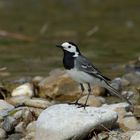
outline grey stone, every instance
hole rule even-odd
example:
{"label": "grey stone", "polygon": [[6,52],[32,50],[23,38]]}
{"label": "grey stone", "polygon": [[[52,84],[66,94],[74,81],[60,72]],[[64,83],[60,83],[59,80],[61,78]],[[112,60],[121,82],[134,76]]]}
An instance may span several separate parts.
{"label": "grey stone", "polygon": [[0,128],[0,140],[6,138],[6,131],[4,129]]}
{"label": "grey stone", "polygon": [[8,117],[5,117],[3,124],[3,126],[2,126],[5,131],[7,132],[11,132],[14,128],[17,123],[16,119],[12,118],[14,117],[6,116]]}
{"label": "grey stone", "polygon": [[14,107],[14,106],[10,104],[3,100],[0,100],[0,117],[3,117],[7,115],[9,111],[10,111],[15,108]]}
{"label": "grey stone", "polygon": [[37,121],[32,121],[34,122],[29,123],[26,128],[26,130],[28,133],[33,132],[35,132],[36,122]]}
{"label": "grey stone", "polygon": [[6,140],[20,140],[23,136],[23,135],[19,133],[17,133],[9,135],[8,139]]}
{"label": "grey stone", "polygon": [[140,75],[136,73],[129,73],[127,74],[126,74],[122,77],[125,79],[129,81],[131,85],[132,84],[139,84],[140,82]]}
{"label": "grey stone", "polygon": [[25,133],[23,132],[25,132],[25,128],[26,126],[24,122],[20,122],[15,128],[15,132]]}
{"label": "grey stone", "polygon": [[50,107],[42,112],[39,117],[36,124],[36,132],[35,139],[38,140],[42,139],[40,140],[70,140],[68,139],[77,140],[84,140],[84,139],[92,129],[102,129],[101,124],[105,125],[106,127],[110,127],[114,124],[117,119],[117,113],[108,108],[108,105],[105,109],[105,107],[98,107],[100,108],[93,107],[79,108],[76,106],[74,105],[60,104],[59,105],[55,105]]}
{"label": "grey stone", "polygon": [[136,131],[132,136],[130,140],[140,140],[140,131]]}

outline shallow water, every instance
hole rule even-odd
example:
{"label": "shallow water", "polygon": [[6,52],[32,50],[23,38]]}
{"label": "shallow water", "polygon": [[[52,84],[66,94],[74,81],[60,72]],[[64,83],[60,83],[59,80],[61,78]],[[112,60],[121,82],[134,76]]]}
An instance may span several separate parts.
{"label": "shallow water", "polygon": [[23,41],[15,39],[0,38],[0,67],[7,67],[8,71],[11,73],[10,77],[19,77],[41,75],[46,76],[50,70],[57,68],[62,68],[62,64],[61,61],[62,57],[62,53],[59,49],[55,47],[56,44],[67,40],[69,41],[73,41],[79,44],[82,51],[102,72],[106,75],[110,77],[119,76],[123,73],[122,69],[118,69],[118,66],[124,64],[140,55],[140,15],[139,17],[140,9],[140,4],[139,0],[105,0],[107,1],[101,0],[76,0],[78,1],[72,0],[28,0],[0,0],[0,30],[4,30],[8,32],[12,32],[22,34],[33,39],[30,41]]}

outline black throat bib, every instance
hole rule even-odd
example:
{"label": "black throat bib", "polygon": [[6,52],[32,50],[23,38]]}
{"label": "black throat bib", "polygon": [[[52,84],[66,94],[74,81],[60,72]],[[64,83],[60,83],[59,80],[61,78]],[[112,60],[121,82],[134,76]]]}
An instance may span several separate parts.
{"label": "black throat bib", "polygon": [[74,53],[72,53],[64,50],[63,64],[65,69],[69,70],[73,68],[74,68],[74,63],[75,57],[72,57],[76,54]]}

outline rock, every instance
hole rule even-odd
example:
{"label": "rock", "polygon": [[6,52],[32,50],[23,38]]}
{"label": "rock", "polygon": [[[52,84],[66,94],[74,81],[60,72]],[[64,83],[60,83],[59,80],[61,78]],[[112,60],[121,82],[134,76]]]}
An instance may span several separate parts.
{"label": "rock", "polygon": [[39,97],[40,90],[39,85],[40,82],[43,81],[44,78],[40,76],[37,76],[32,79],[32,83],[34,88],[34,97]]}
{"label": "rock", "polygon": [[136,131],[132,136],[130,140],[140,140],[140,131]]}
{"label": "rock", "polygon": [[121,80],[121,85],[122,87],[126,87],[130,85],[130,81],[127,80],[123,78]]}
{"label": "rock", "polygon": [[121,91],[123,87],[129,86],[130,84],[131,83],[127,80],[123,78],[118,77],[116,78],[111,81],[111,85],[116,89],[119,91]]}
{"label": "rock", "polygon": [[136,73],[128,73],[124,75],[123,78],[128,81],[131,82],[129,83],[135,85],[140,83],[140,75]]}
{"label": "rock", "polygon": [[[90,95],[88,100],[87,105],[92,106],[98,107],[102,105],[104,102],[105,104],[105,99],[101,97],[97,97],[93,95]],[[78,102],[79,103],[84,104],[87,98],[87,94],[86,96],[84,96],[81,98],[80,99]]]}
{"label": "rock", "polygon": [[123,96],[124,96],[131,100],[132,104],[139,104],[140,98],[140,94],[138,90],[137,90],[135,86],[132,86],[130,87],[129,88],[127,91],[124,91],[122,92]]}
{"label": "rock", "polygon": [[[95,136],[91,137],[93,138],[89,140],[132,140],[130,138],[137,132],[139,131],[129,131],[125,132],[125,133],[118,130],[111,130],[113,131],[103,132],[102,132],[98,134],[97,134],[96,138]],[[138,140],[140,139],[135,139]]]}
{"label": "rock", "polygon": [[7,98],[7,102],[15,106],[17,105],[21,105],[24,104],[25,101],[31,97],[25,96],[13,96],[15,97]]}
{"label": "rock", "polygon": [[22,120],[26,125],[31,122],[35,120],[36,116],[34,114],[30,109],[31,108],[25,107],[21,107],[19,108],[13,112],[12,117],[16,119],[17,120]]}
{"label": "rock", "polygon": [[24,104],[26,106],[40,108],[44,109],[51,105],[52,103],[45,99],[38,98],[34,98],[30,99],[29,97],[23,96],[17,96],[15,97],[14,97],[7,99],[8,102],[16,106],[17,105],[23,105]]}
{"label": "rock", "polygon": [[103,107],[98,108],[94,107],[78,108],[76,107],[78,106],[63,104],[59,104],[50,107],[42,112],[39,117],[36,124],[36,133],[35,138],[36,140],[40,140],[40,138],[43,140],[61,140],[63,139],[84,140],[84,139],[88,134],[91,130],[96,129],[101,129],[101,124],[105,125],[106,127],[110,127],[114,124],[117,119],[117,113],[111,110],[104,107],[102,108]]}
{"label": "rock", "polygon": [[13,130],[17,123],[16,119],[12,118],[14,117],[8,116],[6,117],[5,118],[3,124],[2,128],[3,126],[3,129],[7,132],[11,132]]}
{"label": "rock", "polygon": [[33,85],[29,83],[25,83],[25,84],[19,86],[12,91],[12,95],[13,97],[16,96],[24,96],[22,95],[26,96],[31,97],[34,95],[33,86]]}
{"label": "rock", "polygon": [[0,129],[0,139],[2,139],[6,138],[7,135],[6,134],[5,130],[1,128]]}
{"label": "rock", "polygon": [[26,129],[27,133],[34,132],[35,132],[36,122],[37,121],[32,121],[34,122],[30,122],[27,126]]}
{"label": "rock", "polygon": [[[98,140],[104,140],[108,138],[108,134],[106,133],[101,133],[99,134],[98,135]],[[96,140],[96,139],[95,138],[95,140]]]}
{"label": "rock", "polygon": [[96,96],[104,96],[105,94],[106,89],[102,87],[98,86],[94,86],[93,91],[92,89],[92,93]]}
{"label": "rock", "polygon": [[3,117],[7,115],[9,111],[10,111],[15,108],[13,107],[15,106],[13,106],[5,101],[4,100],[0,100],[0,117]]}
{"label": "rock", "polygon": [[[57,73],[53,72],[50,75],[50,76],[44,79],[40,82],[38,86],[39,86],[40,92],[40,97],[47,98],[53,100],[64,102],[72,102],[78,99],[81,94],[81,89],[78,83],[77,83],[70,78],[68,74],[67,74],[62,71],[56,72]],[[96,86],[93,88],[92,86],[92,94],[96,96],[103,95],[105,94],[105,88],[99,87],[100,86]],[[85,90],[85,93],[87,93],[87,90]]]}
{"label": "rock", "polygon": [[39,118],[38,117],[43,110],[43,109],[31,107],[29,107],[30,111],[33,113],[35,118]]}
{"label": "rock", "polygon": [[108,134],[109,138],[106,140],[129,140],[130,138],[130,136],[129,136],[124,133],[122,133],[118,131],[110,131]]}
{"label": "rock", "polygon": [[20,122],[15,128],[15,132],[16,132],[19,133],[17,132],[24,133],[25,132],[26,124],[24,122]]}
{"label": "rock", "polygon": [[98,134],[97,135],[92,137],[93,138],[89,140],[129,140],[131,136],[129,136],[124,133],[117,131],[109,131],[107,132],[102,132]]}
{"label": "rock", "polygon": [[126,131],[126,132],[121,134],[126,137],[125,138],[125,139],[122,140],[130,140],[130,138],[138,131],[129,130],[131,131]]}
{"label": "rock", "polygon": [[140,104],[140,93],[137,88],[136,86],[132,86],[132,88],[131,86],[129,90],[132,92],[133,92],[133,96],[131,98],[132,103],[135,104]]}
{"label": "rock", "polygon": [[135,105],[134,108],[134,115],[138,118],[140,118],[140,105]]}
{"label": "rock", "polygon": [[130,112],[131,106],[129,104],[124,102],[125,103],[110,104],[112,105],[103,104],[105,105],[101,106],[109,109],[117,112],[117,113],[120,113],[116,111],[118,111],[118,109],[122,109],[128,112],[129,110]]}
{"label": "rock", "polygon": [[[19,109],[15,109],[13,112],[12,117],[17,120],[21,120],[24,112],[25,110],[26,109],[17,108]],[[19,121],[18,122],[19,124]]]}
{"label": "rock", "polygon": [[23,136],[21,133],[20,133],[16,133],[9,135],[9,136],[7,140],[19,140],[24,137]]}
{"label": "rock", "polygon": [[31,98],[33,99],[28,99],[23,103],[27,106],[39,108],[45,109],[52,104],[48,101],[49,100],[38,98]]}
{"label": "rock", "polygon": [[29,122],[34,120],[34,117],[32,113],[29,108],[25,107],[20,107],[16,109],[12,112],[11,113],[13,118],[18,121],[18,124],[21,120],[25,123],[28,124]]}
{"label": "rock", "polygon": [[35,117],[34,119],[34,114],[31,112],[29,108],[24,109],[26,110],[21,110],[23,111],[22,116],[23,121],[26,125],[27,124],[31,122],[34,121]]}
{"label": "rock", "polygon": [[103,105],[103,107],[104,107],[108,106],[108,110],[109,109],[116,111],[118,114],[118,119],[117,121],[121,129],[125,131],[128,130],[132,130],[137,128],[139,124],[137,119],[136,118],[132,113],[133,112],[129,112],[131,108],[131,106],[129,104],[125,103],[117,103],[119,104],[114,104],[109,106],[107,105]]}
{"label": "rock", "polygon": [[122,85],[121,81],[122,83],[121,78],[118,77],[118,78],[113,79],[111,82],[111,86],[115,88],[116,90],[120,91],[122,89]]}
{"label": "rock", "polygon": [[62,101],[60,102],[72,101],[76,100],[80,95],[81,91],[78,88],[78,84],[71,79],[67,74],[63,73],[64,74],[57,74],[59,75],[54,74],[49,76],[39,83],[40,94],[39,95],[40,97],[47,98],[53,100]]}
{"label": "rock", "polygon": [[118,122],[120,126],[121,129],[125,131],[131,130],[135,130],[139,125],[139,123],[135,116],[131,113],[133,112],[129,112],[127,113],[123,113],[125,114],[121,113],[123,114],[119,117]]}
{"label": "rock", "polygon": [[[34,139],[35,135],[35,132],[30,132],[32,133],[29,133],[23,138],[19,140],[36,140]],[[42,140],[42,139],[41,138],[41,140]]]}
{"label": "rock", "polygon": [[35,76],[32,80],[32,82],[36,85],[44,79],[43,77],[39,76]]}
{"label": "rock", "polygon": [[[122,93],[121,94],[128,99],[132,99],[135,93],[132,91],[122,91]],[[134,103],[134,102],[133,101],[133,103]]]}
{"label": "rock", "polygon": [[[116,111],[118,114],[118,119],[117,121],[121,129],[125,131],[128,130],[132,130],[137,128],[139,124],[136,118],[132,113],[133,112],[129,112],[131,108],[131,106],[129,104],[125,103],[117,103],[119,104],[114,104],[110,106],[107,105],[108,106],[108,110],[109,109]],[[106,105],[104,105],[103,104],[103,108],[105,106],[106,108]]]}

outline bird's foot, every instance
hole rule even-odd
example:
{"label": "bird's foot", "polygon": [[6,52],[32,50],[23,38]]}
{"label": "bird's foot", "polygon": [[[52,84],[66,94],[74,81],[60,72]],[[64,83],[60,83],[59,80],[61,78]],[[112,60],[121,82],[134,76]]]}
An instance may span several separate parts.
{"label": "bird's foot", "polygon": [[71,102],[67,104],[72,105],[79,105],[77,106],[82,105],[80,103],[76,102]]}
{"label": "bird's foot", "polygon": [[83,104],[79,104],[78,107],[79,108],[84,108],[84,109],[88,106],[90,105]]}
{"label": "bird's foot", "polygon": [[82,108],[83,106],[84,110],[87,106],[90,106],[86,104],[82,104],[77,102],[72,102],[67,104],[72,105],[77,105],[78,107],[76,108]]}

